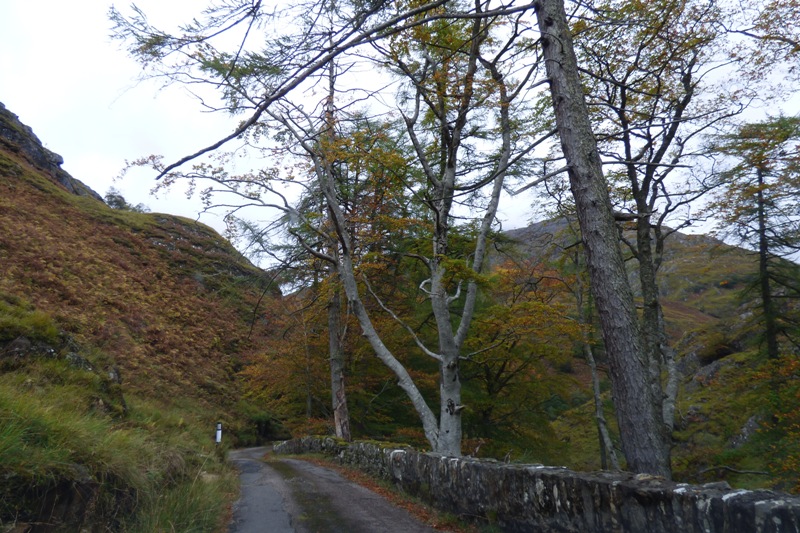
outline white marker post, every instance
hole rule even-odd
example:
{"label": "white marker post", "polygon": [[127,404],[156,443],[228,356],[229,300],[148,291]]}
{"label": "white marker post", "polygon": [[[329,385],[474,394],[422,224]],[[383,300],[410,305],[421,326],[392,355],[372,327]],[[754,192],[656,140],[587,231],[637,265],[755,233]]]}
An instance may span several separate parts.
{"label": "white marker post", "polygon": [[222,437],[222,424],[223,423],[219,422],[216,425],[216,434],[215,441],[218,446],[221,443]]}

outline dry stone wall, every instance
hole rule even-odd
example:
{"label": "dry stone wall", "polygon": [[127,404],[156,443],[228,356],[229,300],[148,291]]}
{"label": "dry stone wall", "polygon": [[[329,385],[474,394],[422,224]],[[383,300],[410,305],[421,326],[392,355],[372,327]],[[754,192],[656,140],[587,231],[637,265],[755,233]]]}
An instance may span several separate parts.
{"label": "dry stone wall", "polygon": [[343,443],[331,438],[307,437],[275,445],[276,453],[295,454],[313,452],[326,454],[341,464],[354,466],[370,474],[390,481],[405,492],[420,498],[437,508],[466,518],[491,523],[509,532],[540,532],[721,533],[800,532],[800,498],[769,491],[733,490],[725,484],[689,485],[647,476],[606,472],[584,473],[540,465],[503,464],[495,461],[470,458],[453,458],[401,448],[384,447],[371,443]]}

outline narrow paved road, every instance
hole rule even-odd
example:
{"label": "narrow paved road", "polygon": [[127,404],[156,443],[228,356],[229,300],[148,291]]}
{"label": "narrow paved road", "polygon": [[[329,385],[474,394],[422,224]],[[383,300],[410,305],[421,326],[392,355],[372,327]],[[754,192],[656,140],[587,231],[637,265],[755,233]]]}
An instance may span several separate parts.
{"label": "narrow paved road", "polygon": [[240,469],[241,495],[233,510],[233,520],[228,533],[432,533],[436,531],[375,493],[342,477],[337,472],[300,460],[273,455],[268,463],[261,460],[268,448],[263,447],[232,451],[229,459]]}

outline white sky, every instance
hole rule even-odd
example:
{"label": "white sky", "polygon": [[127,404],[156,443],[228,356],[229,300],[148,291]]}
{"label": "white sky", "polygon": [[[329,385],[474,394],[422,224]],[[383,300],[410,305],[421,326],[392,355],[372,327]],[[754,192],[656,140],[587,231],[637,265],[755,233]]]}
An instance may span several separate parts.
{"label": "white sky", "polygon": [[[127,161],[152,154],[162,154],[169,163],[209,144],[233,130],[238,119],[202,112],[196,100],[177,86],[163,89],[154,81],[136,83],[142,68],[129,57],[118,41],[111,42],[110,0],[1,0],[0,5],[0,101],[37,135],[47,148],[64,157],[63,168],[104,196],[110,186],[116,187],[131,204],[144,203],[154,211],[175,213],[196,219],[200,202],[188,202],[179,190],[156,199],[148,194],[155,183],[153,172],[138,169],[123,180],[113,182]],[[185,20],[205,5],[205,0],[142,0],[136,2],[156,24]],[[218,220],[205,214],[201,220],[219,229],[223,227]],[[117,2],[119,8],[127,12],[128,3]]]}
{"label": "white sky", "polygon": [[[155,183],[153,172],[138,168],[120,181],[113,181],[127,161],[152,154],[164,155],[165,162],[172,162],[212,143],[233,130],[239,119],[203,112],[196,100],[178,86],[163,89],[156,81],[136,82],[142,68],[127,55],[120,42],[110,40],[112,25],[107,16],[112,0],[0,0],[0,101],[37,135],[46,147],[64,157],[64,169],[103,195],[113,186],[132,204],[144,203],[153,211],[175,213],[195,219],[201,207],[198,201],[188,202],[179,189],[155,199],[149,192]],[[188,20],[208,4],[205,0],[136,0],[137,4],[155,26],[168,27]],[[530,197],[505,203],[504,227],[508,229],[527,225]],[[219,218],[206,214],[200,220],[222,231],[223,226]],[[120,11],[130,13],[129,1],[115,2]]]}

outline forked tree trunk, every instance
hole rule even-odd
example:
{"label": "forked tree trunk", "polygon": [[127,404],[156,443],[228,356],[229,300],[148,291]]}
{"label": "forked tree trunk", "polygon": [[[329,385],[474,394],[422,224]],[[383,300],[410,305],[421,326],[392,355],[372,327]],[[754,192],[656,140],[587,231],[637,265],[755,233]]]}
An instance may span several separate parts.
{"label": "forked tree trunk", "polygon": [[577,62],[562,0],[541,0],[536,9],[546,67],[562,148],[569,168],[568,172],[587,258],[591,282],[609,362],[610,376],[623,448],[628,468],[636,472],[670,477],[668,448],[663,441],[662,414],[656,407],[649,385],[650,374],[641,338],[631,290],[627,278],[608,192],[578,73]]}

